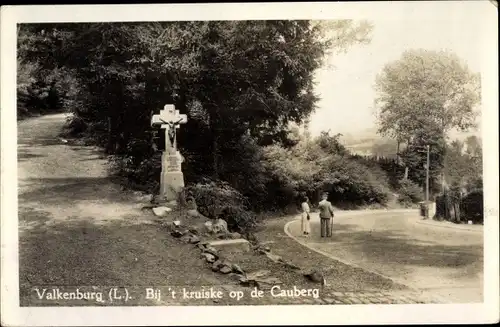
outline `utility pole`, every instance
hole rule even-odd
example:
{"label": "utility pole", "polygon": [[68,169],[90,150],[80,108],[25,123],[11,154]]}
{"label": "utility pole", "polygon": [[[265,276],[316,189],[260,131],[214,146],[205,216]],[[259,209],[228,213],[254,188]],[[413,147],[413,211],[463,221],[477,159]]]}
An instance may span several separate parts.
{"label": "utility pole", "polygon": [[427,145],[427,154],[426,171],[426,202],[430,201],[429,200],[429,181],[430,157],[430,145]]}

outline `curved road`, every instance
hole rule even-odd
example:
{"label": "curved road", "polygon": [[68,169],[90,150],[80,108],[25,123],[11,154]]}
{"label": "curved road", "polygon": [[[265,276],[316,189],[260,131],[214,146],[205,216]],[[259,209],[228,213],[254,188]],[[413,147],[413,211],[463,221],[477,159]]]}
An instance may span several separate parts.
{"label": "curved road", "polygon": [[388,277],[407,286],[427,292],[453,303],[483,302],[483,234],[482,229],[474,231],[420,224],[417,211],[407,211],[339,212],[335,216],[333,237],[328,239],[321,238],[319,234],[320,229],[318,215],[314,213],[311,222],[312,234],[306,238],[300,235],[300,219],[287,224],[287,232],[298,241],[311,248],[336,259]]}

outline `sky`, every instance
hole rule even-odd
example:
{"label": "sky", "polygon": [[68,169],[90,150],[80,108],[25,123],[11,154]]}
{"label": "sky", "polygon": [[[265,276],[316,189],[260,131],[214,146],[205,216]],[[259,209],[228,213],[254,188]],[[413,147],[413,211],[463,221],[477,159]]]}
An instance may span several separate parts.
{"label": "sky", "polygon": [[476,21],[467,21],[455,19],[451,19],[453,13],[447,13],[440,17],[449,17],[438,20],[370,20],[374,26],[370,44],[352,46],[346,53],[332,55],[327,62],[335,67],[326,66],[316,72],[316,92],[321,99],[318,103],[318,110],[311,116],[310,129],[312,135],[318,135],[321,131],[330,129],[333,133],[342,133],[346,135],[360,135],[364,130],[376,128],[376,119],[374,115],[374,100],[376,96],[374,89],[375,79],[386,64],[399,59],[405,50],[420,48],[434,50],[451,50],[463,60],[473,72],[481,72],[481,57],[479,53],[482,40],[481,28]]}

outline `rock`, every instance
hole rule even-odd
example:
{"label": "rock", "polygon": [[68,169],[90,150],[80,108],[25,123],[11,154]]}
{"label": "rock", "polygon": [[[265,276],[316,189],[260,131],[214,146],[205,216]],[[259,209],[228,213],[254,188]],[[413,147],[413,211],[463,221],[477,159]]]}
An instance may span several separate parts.
{"label": "rock", "polygon": [[230,232],[228,230],[227,223],[225,220],[221,219],[217,219],[213,225],[213,228],[216,233],[223,232],[221,233],[226,233]]}
{"label": "rock", "polygon": [[156,207],[152,209],[155,215],[158,216],[162,217],[166,215],[167,213],[172,211],[172,209],[167,207],[162,206],[160,207]]}
{"label": "rock", "polygon": [[191,227],[190,229],[189,227],[189,232],[195,235],[199,235],[200,234],[197,228],[195,227]]}
{"label": "rock", "polygon": [[189,231],[188,231],[181,237],[181,241],[185,242],[186,243],[192,244],[196,244],[200,242],[200,239],[195,235],[189,233]]}
{"label": "rock", "polygon": [[187,215],[191,217],[198,217],[200,216],[199,212],[195,209],[191,209],[187,211]]}
{"label": "rock", "polygon": [[215,256],[209,253],[202,253],[202,257],[206,259],[205,260],[209,263],[213,263],[218,259]]}
{"label": "rock", "polygon": [[200,249],[203,250],[205,249],[205,245],[201,243],[199,243],[195,245]]}
{"label": "rock", "polygon": [[187,230],[174,229],[171,233],[171,235],[177,238],[179,238],[189,233],[189,231]]}
{"label": "rock", "polygon": [[257,252],[260,254],[265,254],[269,252],[271,252],[271,248],[268,245],[258,244],[256,247]]}
{"label": "rock", "polygon": [[219,233],[215,236],[219,239],[231,239],[231,237],[229,233]]}
{"label": "rock", "polygon": [[277,278],[273,277],[267,277],[271,272],[267,270],[260,270],[255,272],[249,273],[245,277],[240,280],[240,284],[241,283],[247,286],[255,286],[261,289],[264,288],[269,288],[277,284],[282,284],[282,281]]}
{"label": "rock", "polygon": [[151,210],[156,206],[151,204],[143,205],[141,203],[140,208],[141,211]]}
{"label": "rock", "polygon": [[287,267],[291,268],[292,269],[299,270],[302,269],[298,266],[290,262],[287,262],[283,261],[283,264]]}
{"label": "rock", "polygon": [[315,269],[309,271],[304,273],[304,276],[308,279],[316,283],[320,283],[324,285],[326,284],[326,281],[323,274],[319,271]]}
{"label": "rock", "polygon": [[238,239],[242,238],[242,235],[241,234],[236,232],[234,232],[230,233],[231,240],[232,239]]}
{"label": "rock", "polygon": [[204,223],[204,226],[205,232],[212,233],[213,233],[212,221],[208,221]]}
{"label": "rock", "polygon": [[224,251],[233,252],[248,252],[250,249],[250,244],[247,240],[243,239],[232,239],[228,240],[223,240],[213,241],[209,243],[210,246],[216,249],[224,249]]}
{"label": "rock", "polygon": [[250,279],[255,279],[257,278],[266,276],[270,274],[270,271],[268,270],[260,270],[250,273],[247,274],[247,278]]}
{"label": "rock", "polygon": [[185,234],[183,233],[179,230],[173,230],[171,233],[172,236],[178,238],[182,237]]}
{"label": "rock", "polygon": [[218,253],[217,249],[216,249],[208,244],[209,245],[205,245],[204,253],[205,252],[206,252],[216,256]]}
{"label": "rock", "polygon": [[283,262],[283,260],[281,256],[276,255],[269,252],[265,252],[265,255],[274,262],[276,263],[281,262]]}
{"label": "rock", "polygon": [[244,272],[241,267],[240,267],[236,264],[232,264],[232,266],[231,267],[233,272],[239,274],[244,275]]}
{"label": "rock", "polygon": [[257,279],[255,281],[256,286],[260,289],[268,289],[278,284],[282,284],[282,281],[275,277],[271,277],[267,278]]}
{"label": "rock", "polygon": [[174,226],[172,222],[166,221],[162,222],[161,221],[161,225],[164,229],[165,227],[168,231],[172,231],[174,230]]}
{"label": "rock", "polygon": [[219,271],[220,272],[224,274],[228,274],[232,272],[232,271],[231,267],[225,265],[221,267]]}
{"label": "rock", "polygon": [[237,273],[231,273],[230,276],[232,279],[240,283],[244,283],[248,281],[247,280],[245,276]]}
{"label": "rock", "polygon": [[180,227],[181,226],[181,222],[178,220],[174,221],[173,220],[173,225],[177,227]]}
{"label": "rock", "polygon": [[191,244],[196,244],[200,242],[200,240],[198,236],[194,235],[190,235],[190,237],[188,241]]}
{"label": "rock", "polygon": [[214,262],[212,266],[212,271],[216,272],[218,271],[224,266],[221,260],[218,260]]}
{"label": "rock", "polygon": [[205,230],[209,233],[217,234],[220,233],[229,233],[227,227],[227,223],[222,219],[217,219],[213,221],[208,221],[204,223]]}

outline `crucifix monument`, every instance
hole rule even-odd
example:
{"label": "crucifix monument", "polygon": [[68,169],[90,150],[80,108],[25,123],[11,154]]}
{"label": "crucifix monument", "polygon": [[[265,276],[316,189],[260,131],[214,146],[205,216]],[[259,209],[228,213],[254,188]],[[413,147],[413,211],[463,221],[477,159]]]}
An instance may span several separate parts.
{"label": "crucifix monument", "polygon": [[187,122],[187,115],[181,114],[176,110],[174,105],[166,104],[159,114],[152,115],[151,124],[154,127],[160,126],[162,129],[166,129],[165,138],[165,149],[162,154],[162,168],[160,182],[160,197],[166,200],[167,202],[176,201],[179,193],[184,186],[184,179],[181,167],[183,159],[180,153],[177,149],[176,130],[183,124]]}

